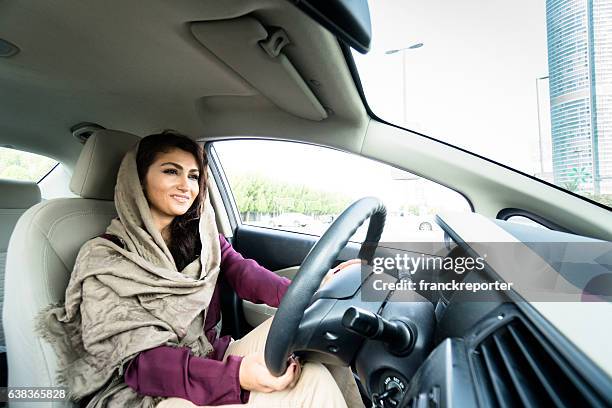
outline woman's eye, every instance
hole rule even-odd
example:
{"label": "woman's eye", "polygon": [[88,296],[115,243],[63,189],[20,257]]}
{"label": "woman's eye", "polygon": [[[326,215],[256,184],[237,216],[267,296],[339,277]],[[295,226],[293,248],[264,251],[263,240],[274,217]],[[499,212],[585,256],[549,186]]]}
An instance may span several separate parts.
{"label": "woman's eye", "polygon": [[199,175],[190,175],[190,179],[191,178],[194,180],[199,180]]}
{"label": "woman's eye", "polygon": [[165,169],[163,172],[166,174],[177,174],[177,170],[175,169]]}

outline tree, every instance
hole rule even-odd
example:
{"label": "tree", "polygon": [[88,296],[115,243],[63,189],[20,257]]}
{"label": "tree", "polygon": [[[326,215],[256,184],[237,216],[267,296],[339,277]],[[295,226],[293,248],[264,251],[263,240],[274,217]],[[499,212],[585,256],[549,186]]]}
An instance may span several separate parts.
{"label": "tree", "polygon": [[580,188],[582,183],[586,183],[589,181],[591,174],[587,171],[586,167],[579,168],[573,167],[568,175],[571,179],[563,184],[564,188],[572,192],[575,192],[581,189]]}
{"label": "tree", "polygon": [[57,163],[46,157],[30,153],[7,148],[0,148],[0,178],[6,178],[30,181],[37,181],[49,171]]}
{"label": "tree", "polygon": [[241,174],[229,176],[236,202],[243,219],[249,220],[251,214],[266,214],[277,215],[282,213],[293,212],[311,215],[338,215],[350,202],[349,198],[341,195],[312,189],[304,185],[294,185],[287,183],[276,182],[258,174],[245,175]]}

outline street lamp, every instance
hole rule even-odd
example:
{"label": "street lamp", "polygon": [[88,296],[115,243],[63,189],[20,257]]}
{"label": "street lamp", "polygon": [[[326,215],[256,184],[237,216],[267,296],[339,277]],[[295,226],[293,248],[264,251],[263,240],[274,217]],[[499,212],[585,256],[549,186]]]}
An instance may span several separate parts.
{"label": "street lamp", "polygon": [[398,49],[394,49],[386,51],[385,54],[389,55],[392,54],[406,50],[412,49],[416,49],[421,47],[425,44],[421,43],[417,43],[412,45],[411,46]]}
{"label": "street lamp", "polygon": [[392,49],[385,52],[386,55],[396,54],[394,53],[402,52],[402,87],[403,109],[403,125],[406,126],[407,120],[407,98],[406,67],[406,55],[404,51],[416,49],[421,48],[424,44],[420,42],[407,47],[396,49]]}

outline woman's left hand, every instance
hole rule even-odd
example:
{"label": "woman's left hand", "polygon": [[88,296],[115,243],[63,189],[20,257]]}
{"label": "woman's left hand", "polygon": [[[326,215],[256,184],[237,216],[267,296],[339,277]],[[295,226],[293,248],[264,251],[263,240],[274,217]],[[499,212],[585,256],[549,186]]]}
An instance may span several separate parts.
{"label": "woman's left hand", "polygon": [[322,288],[332,280],[335,275],[343,269],[351,265],[356,264],[361,264],[363,260],[359,259],[353,259],[343,262],[336,267],[332,269],[330,269],[326,275],[324,277],[319,288],[320,289]]}

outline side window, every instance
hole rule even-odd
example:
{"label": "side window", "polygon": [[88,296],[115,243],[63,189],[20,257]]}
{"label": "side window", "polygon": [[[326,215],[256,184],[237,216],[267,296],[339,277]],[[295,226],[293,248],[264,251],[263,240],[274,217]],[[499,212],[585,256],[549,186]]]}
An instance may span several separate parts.
{"label": "side window", "polygon": [[[246,224],[309,234],[320,236],[337,216],[352,202],[365,196],[379,197],[387,206],[387,219],[382,241],[441,241],[444,234],[435,221],[435,213],[442,211],[471,211],[470,205],[462,195],[443,186],[415,175],[369,159],[328,148],[292,142],[261,140],[233,140],[217,142],[213,145],[230,185],[242,222]],[[363,240],[367,229],[365,225],[351,238],[356,241]]]}
{"label": "side window", "polygon": [[32,153],[17,150],[5,147],[0,147],[0,178],[18,180],[39,182],[53,167],[57,165],[57,162],[49,158]]}

